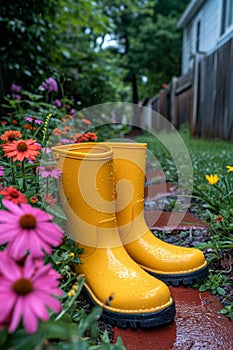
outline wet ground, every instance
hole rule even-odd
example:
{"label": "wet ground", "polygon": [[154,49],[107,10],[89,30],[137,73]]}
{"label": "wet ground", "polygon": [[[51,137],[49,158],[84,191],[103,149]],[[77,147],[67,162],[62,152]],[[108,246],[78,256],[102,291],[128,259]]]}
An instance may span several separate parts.
{"label": "wet ground", "polygon": [[114,342],[118,335],[121,337],[127,350],[203,350],[233,350],[233,323],[226,316],[219,314],[222,307],[218,299],[208,292],[201,293],[196,290],[181,286],[178,287],[170,287],[171,294],[175,301],[176,307],[176,315],[174,321],[168,325],[157,328],[132,330],[128,329],[125,330],[114,327]]}
{"label": "wet ground", "polygon": [[[233,350],[233,321],[220,313],[223,307],[219,298],[215,297],[209,292],[200,292],[196,289],[182,286],[177,287],[169,287],[176,306],[176,315],[174,321],[167,325],[160,327],[147,329],[135,329],[137,330],[113,328],[113,344],[118,336],[121,337],[127,350]],[[205,240],[208,235],[208,227],[207,223],[191,213],[184,212],[182,219],[174,214],[171,221],[171,214],[167,209],[171,201],[171,197],[177,195],[177,188],[171,184],[167,184],[162,181],[151,185],[152,181],[162,175],[159,172],[153,171],[147,174],[147,185],[145,188],[145,216],[148,226],[158,234],[166,230],[168,234],[162,237],[171,244],[180,244],[180,238],[182,238],[181,245],[189,246],[193,246]]]}

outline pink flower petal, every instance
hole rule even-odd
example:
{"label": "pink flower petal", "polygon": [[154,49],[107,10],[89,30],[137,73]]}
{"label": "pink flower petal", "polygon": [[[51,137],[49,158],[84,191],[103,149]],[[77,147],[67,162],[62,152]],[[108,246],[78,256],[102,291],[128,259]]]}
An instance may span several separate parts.
{"label": "pink flower petal", "polygon": [[36,235],[32,229],[31,232],[28,236],[28,243],[27,241],[28,248],[30,251],[30,256],[34,258],[38,258],[44,255],[46,255],[42,252],[41,248],[42,246],[41,241],[37,234]]}
{"label": "pink flower petal", "polygon": [[20,298],[19,296],[16,302],[15,307],[13,310],[11,319],[9,327],[9,332],[12,333],[16,330],[17,327],[20,322],[21,318],[23,314],[25,304],[24,301],[23,297],[21,296]]}
{"label": "pink flower petal", "polygon": [[36,316],[44,321],[47,321],[49,318],[49,313],[47,309],[43,304],[43,300],[40,299],[36,297],[35,296],[33,292],[32,294],[28,296],[27,301],[28,304],[33,312]]}
{"label": "pink flower petal", "polygon": [[15,214],[20,215],[22,215],[22,211],[20,207],[17,205],[8,200],[3,199],[2,202],[5,207],[9,210]]}
{"label": "pink flower petal", "polygon": [[15,236],[18,234],[14,232],[9,226],[9,224],[0,224],[0,245],[3,244],[4,244],[15,238]]}
{"label": "pink flower petal", "polygon": [[[12,307],[14,306],[15,300],[16,299],[14,295],[9,295],[11,294],[7,292],[3,293],[1,291],[0,302],[1,308],[0,319],[0,323],[5,323],[7,320],[10,314]],[[6,301],[7,299],[7,303]]]}
{"label": "pink flower petal", "polygon": [[38,296],[38,298],[42,298],[41,299],[45,305],[56,312],[60,312],[61,310],[61,304],[58,300],[51,296],[46,294],[43,292],[35,291],[33,294]]}
{"label": "pink flower petal", "polygon": [[36,229],[36,232],[39,237],[45,242],[51,246],[56,246],[61,244],[63,239],[63,234],[58,233],[58,234],[55,233],[51,231],[42,229],[38,228],[40,229]]}
{"label": "pink flower petal", "polygon": [[28,303],[28,298],[24,298],[26,299],[26,301],[24,304],[23,324],[25,328],[28,333],[33,333],[37,330],[38,324],[38,319],[33,311],[31,307],[31,303],[29,301]]}
{"label": "pink flower petal", "polygon": [[[0,287],[1,289],[2,284],[7,281],[10,281],[7,283],[9,283],[16,280],[14,279],[19,279],[22,275],[22,273],[17,263],[7,255],[2,255],[1,258],[1,263],[3,264],[3,268],[1,268],[1,272],[4,277],[8,279],[2,280]],[[7,246],[7,253],[9,253],[9,246]]]}
{"label": "pink flower petal", "polygon": [[17,225],[19,225],[17,220],[15,220],[15,214],[12,213],[5,210],[1,210],[0,213],[1,213],[0,222],[7,223],[11,223]]}
{"label": "pink flower petal", "polygon": [[26,241],[25,236],[25,235],[20,236],[19,234],[15,239],[8,244],[9,254],[14,258],[17,260],[19,260],[23,258],[28,249],[27,239]]}

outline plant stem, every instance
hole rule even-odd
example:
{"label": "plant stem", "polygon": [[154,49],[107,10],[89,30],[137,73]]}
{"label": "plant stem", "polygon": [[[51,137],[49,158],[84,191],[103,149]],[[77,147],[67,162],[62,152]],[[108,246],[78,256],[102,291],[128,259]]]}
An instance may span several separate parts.
{"label": "plant stem", "polygon": [[16,182],[15,173],[14,168],[13,161],[11,158],[12,167],[11,165],[12,177],[12,182],[15,186]]}
{"label": "plant stem", "polygon": [[25,173],[24,160],[22,162],[22,168],[23,182],[23,191],[26,191],[27,187],[26,182]]}

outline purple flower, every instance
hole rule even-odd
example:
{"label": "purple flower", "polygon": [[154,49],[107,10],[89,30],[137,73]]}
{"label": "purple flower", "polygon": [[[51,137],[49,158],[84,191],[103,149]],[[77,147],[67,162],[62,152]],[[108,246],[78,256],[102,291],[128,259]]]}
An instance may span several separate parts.
{"label": "purple flower", "polygon": [[0,166],[0,176],[4,176],[4,167],[2,166]]}
{"label": "purple flower", "polygon": [[73,115],[77,112],[76,111],[75,109],[71,109],[70,112],[71,115]]}
{"label": "purple flower", "polygon": [[56,81],[53,77],[49,77],[51,78],[46,79],[41,85],[39,88],[39,90],[43,91],[48,90],[48,92],[54,92],[58,91],[58,85]]}
{"label": "purple flower", "polygon": [[62,104],[62,103],[59,99],[55,99],[54,103],[57,108],[61,108]]}
{"label": "purple flower", "polygon": [[47,155],[52,153],[52,152],[51,148],[47,147],[43,147],[42,146],[41,151]]}
{"label": "purple flower", "polygon": [[53,166],[49,165],[47,166],[38,166],[38,171],[40,176],[41,175],[43,177],[47,177],[51,176],[50,177],[58,179],[61,176],[62,172],[61,170],[56,169],[55,170]]}
{"label": "purple flower", "polygon": [[14,93],[20,93],[21,91],[21,86],[17,85],[13,83],[12,84],[10,88],[11,92]]}
{"label": "purple flower", "polygon": [[21,86],[17,85],[13,83],[12,84],[10,88],[12,94],[12,98],[17,100],[21,100],[21,96],[20,94],[21,90]]}
{"label": "purple flower", "polygon": [[60,142],[63,144],[72,144],[73,142],[74,141],[69,139],[63,138],[59,140],[61,141]]}
{"label": "purple flower", "polygon": [[12,93],[12,98],[16,100],[21,100],[21,95]]}
{"label": "purple flower", "polygon": [[34,117],[25,117],[25,120],[29,122],[34,122],[34,123],[39,125],[43,124],[43,121],[40,120],[33,116]]}
{"label": "purple flower", "polygon": [[20,266],[12,259],[5,252],[0,252],[1,259],[0,292],[0,306],[1,310],[0,319],[0,324],[6,324],[9,328],[9,332],[12,333],[16,330],[22,319],[23,325],[28,333],[34,333],[38,327],[38,320],[48,321],[50,316],[49,317],[48,307],[56,312],[61,312],[61,303],[53,295],[58,295],[62,296],[63,292],[59,288],[59,283],[58,279],[62,277],[52,268],[50,264],[44,265],[41,260],[41,264],[27,256],[23,267]]}

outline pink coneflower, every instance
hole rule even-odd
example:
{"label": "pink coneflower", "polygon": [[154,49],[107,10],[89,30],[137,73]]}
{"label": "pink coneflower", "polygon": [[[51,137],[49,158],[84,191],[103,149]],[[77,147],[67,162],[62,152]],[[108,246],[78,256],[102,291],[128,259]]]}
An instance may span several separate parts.
{"label": "pink coneflower", "polygon": [[0,175],[1,177],[4,176],[4,167],[2,166],[0,166]]}
{"label": "pink coneflower", "polygon": [[34,116],[30,117],[25,117],[25,119],[26,121],[40,125],[43,124],[43,121],[42,121],[38,119]]}
{"label": "pink coneflower", "polygon": [[62,171],[54,168],[53,166],[49,165],[47,166],[38,166],[38,171],[39,175],[41,175],[43,177],[49,177],[49,176],[53,178],[57,178],[56,179],[60,177],[62,173]]}
{"label": "pink coneflower", "polygon": [[18,139],[21,139],[22,137],[22,135],[20,131],[14,130],[7,130],[9,131],[5,131],[0,137],[0,139],[6,143],[10,143]]}
{"label": "pink coneflower", "polygon": [[25,253],[29,251],[32,257],[41,257],[45,255],[45,252],[51,254],[52,250],[52,246],[58,246],[62,243],[63,235],[61,228],[51,221],[53,217],[38,208],[34,208],[30,205],[24,203],[19,206],[7,200],[3,200],[2,203],[9,211],[0,210],[0,245],[3,244],[8,243],[7,247],[11,256],[17,260],[19,260],[24,257]]}
{"label": "pink coneflower", "polygon": [[52,194],[50,192],[49,194],[45,194],[43,198],[45,203],[46,203],[52,206],[55,206],[57,202],[57,198],[54,198]]}
{"label": "pink coneflower", "polygon": [[23,194],[18,190],[12,186],[9,186],[0,191],[0,195],[3,195],[4,197],[4,199],[8,200],[16,204],[25,203],[27,203],[27,199],[25,195]]}
{"label": "pink coneflower", "polygon": [[41,150],[41,146],[38,145],[35,140],[31,139],[27,139],[29,140],[20,140],[14,141],[11,143],[3,144],[2,147],[5,154],[4,155],[5,157],[12,158],[13,162],[18,160],[22,162],[25,159],[30,159],[35,160],[36,157],[39,153],[40,148]]}
{"label": "pink coneflower", "polygon": [[27,257],[23,268],[19,265],[3,252],[1,252],[1,261],[4,265],[1,270],[0,281],[0,305],[1,309],[0,318],[0,323],[7,325],[10,333],[14,332],[22,320],[23,325],[28,333],[34,333],[38,327],[38,320],[49,321],[49,316],[48,307],[56,312],[61,312],[61,303],[53,295],[63,295],[62,291],[58,288],[59,284],[58,279],[62,277],[54,270],[52,268],[50,264],[46,265],[38,264],[29,257]]}

